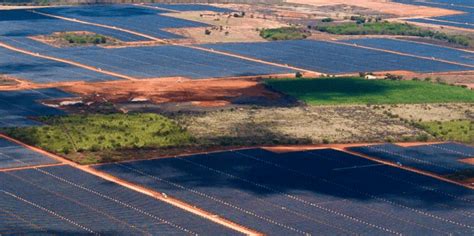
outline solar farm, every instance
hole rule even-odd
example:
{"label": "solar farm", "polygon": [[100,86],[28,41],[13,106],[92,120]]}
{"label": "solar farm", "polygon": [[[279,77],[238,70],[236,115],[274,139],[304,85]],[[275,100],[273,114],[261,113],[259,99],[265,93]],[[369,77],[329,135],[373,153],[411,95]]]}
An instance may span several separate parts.
{"label": "solar farm", "polygon": [[49,0],[44,1],[8,0],[0,3],[0,235],[472,235],[474,231],[474,110],[474,4],[467,0],[368,0],[354,1],[332,0],[266,0],[252,1],[230,0],[199,4],[194,1],[113,1]]}

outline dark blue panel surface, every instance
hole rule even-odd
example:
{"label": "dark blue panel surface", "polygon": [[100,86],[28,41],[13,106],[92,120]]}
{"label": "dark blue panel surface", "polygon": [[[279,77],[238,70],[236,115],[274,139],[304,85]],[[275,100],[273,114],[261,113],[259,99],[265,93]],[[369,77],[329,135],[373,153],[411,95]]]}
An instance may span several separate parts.
{"label": "dark blue panel surface", "polygon": [[363,154],[391,162],[398,163],[402,165],[442,175],[453,174],[460,172],[471,170],[474,170],[473,166],[466,163],[460,162],[460,159],[472,157],[473,152],[473,148],[467,146],[455,144],[447,144],[425,145],[409,147],[406,148],[392,144],[385,144],[381,145],[375,145],[349,148],[351,151],[355,151]]}
{"label": "dark blue panel surface", "polygon": [[73,96],[69,94],[56,89],[39,89],[37,90],[4,91],[0,91],[0,127],[9,127],[26,126],[37,125],[38,123],[28,119],[28,117],[40,116],[57,115],[65,114],[60,110],[45,106],[39,103],[39,100],[55,99],[62,98],[67,98]]}
{"label": "dark blue panel surface", "polygon": [[469,52],[441,46],[431,45],[414,42],[404,41],[400,40],[377,38],[372,38],[368,39],[362,39],[348,40],[344,42],[354,43],[358,45],[366,46],[380,49],[389,50],[410,54],[418,56],[434,58],[459,63],[468,64],[474,66],[474,53]]}
{"label": "dark blue panel surface", "polygon": [[73,18],[95,23],[118,27],[149,35],[161,38],[179,38],[180,36],[165,32],[160,29],[167,28],[198,27],[207,26],[206,24],[171,17],[159,14],[165,12],[160,10],[136,6],[130,5],[95,5],[93,6],[63,7],[47,8],[38,9],[38,11],[50,14]]}
{"label": "dark blue panel surface", "polygon": [[3,234],[45,234],[68,235],[94,234],[119,235],[235,235],[236,233],[228,229],[170,205],[83,172],[68,166],[53,167],[0,173],[0,229]]}
{"label": "dark blue panel surface", "polygon": [[104,81],[117,80],[118,78],[103,74],[64,63],[37,57],[14,51],[1,47],[0,48],[0,74],[20,79],[28,80],[37,83],[47,83],[73,81]]}
{"label": "dark blue panel surface", "polygon": [[46,156],[32,151],[22,146],[2,138],[0,138],[0,169],[14,168],[19,167],[31,166],[49,164],[57,163],[57,161]]}
{"label": "dark blue panel surface", "polygon": [[277,63],[287,64],[298,67],[319,72],[340,74],[341,73],[353,73],[363,71],[382,71],[405,70],[420,72],[434,72],[445,71],[468,70],[472,68],[449,64],[431,60],[399,55],[380,51],[361,48],[329,42],[309,40],[300,40],[298,41],[287,41],[256,43],[237,43],[215,44],[204,45],[205,47],[223,51],[230,52]]}
{"label": "dark blue panel surface", "polygon": [[472,232],[474,224],[470,219],[474,206],[474,198],[473,191],[423,176],[374,162],[334,150],[319,150],[278,154],[259,149],[250,149],[231,152],[225,152],[143,161],[102,165],[96,168],[132,182],[163,192],[238,223],[270,235],[319,234],[324,235],[371,234],[375,235],[396,234],[460,234]]}

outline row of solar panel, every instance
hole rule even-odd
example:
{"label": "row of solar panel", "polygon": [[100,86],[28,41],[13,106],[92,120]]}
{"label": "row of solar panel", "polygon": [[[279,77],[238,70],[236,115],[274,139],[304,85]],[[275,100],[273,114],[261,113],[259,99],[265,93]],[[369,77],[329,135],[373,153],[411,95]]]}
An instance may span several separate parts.
{"label": "row of solar panel", "polygon": [[457,233],[462,234],[471,232],[474,225],[469,214],[474,208],[474,191],[424,176],[384,165],[334,150],[323,150],[278,154],[259,149],[250,149],[231,152],[224,152],[172,158],[102,165],[95,168],[123,179],[176,197],[215,214],[267,234],[277,235],[300,234],[416,234],[444,234]]}
{"label": "row of solar panel", "polygon": [[425,145],[410,147],[403,147],[392,144],[373,145],[351,148],[350,150],[387,161],[414,168],[442,175],[446,175],[460,173],[470,171],[474,171],[474,167],[472,165],[460,161],[461,159],[474,157],[474,148],[458,144],[450,144]]}
{"label": "row of solar panel", "polygon": [[114,235],[237,235],[238,233],[200,217],[163,202],[158,201],[142,194],[101,179],[68,166],[56,166],[58,167],[39,168],[15,171],[0,172],[0,235],[24,235],[28,234],[41,235],[49,234],[70,235],[87,235],[91,234]]}

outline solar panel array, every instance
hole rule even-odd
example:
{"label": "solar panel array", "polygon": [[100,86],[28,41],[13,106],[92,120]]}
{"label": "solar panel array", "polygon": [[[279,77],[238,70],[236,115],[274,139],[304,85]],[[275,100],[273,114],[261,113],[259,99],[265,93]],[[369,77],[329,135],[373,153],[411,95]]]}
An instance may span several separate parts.
{"label": "solar panel array", "polygon": [[28,90],[6,91],[0,91],[0,127],[16,127],[37,125],[40,124],[27,118],[29,117],[55,115],[60,115],[65,113],[60,110],[43,105],[38,101],[42,100],[64,98],[72,97],[72,95],[61,91],[57,89],[40,89],[36,90]]}
{"label": "solar panel array", "polygon": [[374,48],[399,52],[419,56],[440,59],[453,62],[467,64],[474,66],[474,53],[441,46],[432,45],[406,41],[400,40],[381,38],[368,38],[366,39],[361,39],[347,40],[343,41],[346,42],[363,46]]}
{"label": "solar panel array", "polygon": [[0,74],[19,79],[25,79],[37,83],[47,83],[73,81],[89,81],[89,82],[117,80],[118,78],[65,63],[42,58],[30,55],[0,47]]}
{"label": "solar panel array", "polygon": [[40,168],[16,171],[0,172],[0,234],[5,235],[43,234],[76,235],[102,234],[110,235],[236,235],[237,233],[214,223],[165,203],[78,170],[68,166],[59,166],[55,167]]}
{"label": "solar panel array", "polygon": [[320,72],[338,74],[363,72],[368,71],[383,71],[404,70],[420,72],[435,72],[446,71],[469,70],[473,68],[455,65],[427,59],[422,59],[418,58],[362,48],[330,42],[310,40],[300,40],[296,41],[286,41],[255,43],[236,43],[214,44],[203,45],[204,47],[222,51],[234,53],[276,63],[288,64],[297,67]]}
{"label": "solar panel array", "polygon": [[179,46],[166,45],[162,46],[138,47],[105,49],[100,47],[60,48],[56,48],[31,40],[25,39],[23,40],[10,40],[10,44],[44,55],[48,55],[73,61],[98,68],[139,78],[147,78],[180,76],[192,78],[224,77],[231,76],[242,76],[271,74],[292,73],[293,71],[284,67],[279,67],[233,57],[211,53],[206,51]]}
{"label": "solar panel array", "polygon": [[455,174],[470,170],[474,171],[474,167],[471,165],[460,161],[461,159],[474,157],[474,152],[472,147],[465,146],[462,148],[455,146],[460,144],[425,145],[409,147],[403,147],[393,144],[382,144],[380,145],[373,145],[349,148],[350,150],[373,157],[405,166],[442,175]]}
{"label": "solar panel array", "polygon": [[167,32],[162,29],[167,28],[201,27],[208,26],[209,25],[203,23],[186,20],[163,15],[160,13],[168,13],[165,11],[126,4],[124,5],[99,5],[87,6],[65,7],[46,8],[38,9],[37,11],[49,14],[57,15],[65,17],[77,19],[94,23],[123,28],[145,34],[160,38],[182,38],[180,36]]}
{"label": "solar panel array", "polygon": [[101,165],[95,168],[123,179],[167,194],[237,223],[267,234],[278,235],[312,234],[323,235],[329,234],[333,235],[362,234],[370,235],[403,234],[423,235],[432,234],[469,234],[474,228],[474,223],[471,218],[474,207],[474,191],[400,169],[384,165],[345,153],[329,149],[279,154],[259,149],[250,149],[230,152],[224,152],[142,161]]}
{"label": "solar panel array", "polygon": [[34,166],[38,165],[53,164],[58,162],[46,156],[30,150],[20,145],[5,139],[0,138],[0,169],[17,168],[17,167]]}
{"label": "solar panel array", "polygon": [[2,10],[0,13],[0,36],[15,37],[25,37],[39,35],[48,35],[55,32],[74,31],[88,31],[113,37],[126,42],[133,41],[142,41],[148,39],[139,36],[111,29],[78,23],[45,16],[31,12],[28,10]]}
{"label": "solar panel array", "polygon": [[409,19],[409,21],[417,22],[422,23],[427,23],[437,25],[457,27],[461,28],[474,29],[474,5],[473,1],[467,0],[426,0],[422,1],[412,0],[393,0],[396,2],[415,5],[433,7],[438,8],[442,8],[456,11],[465,12],[467,13],[463,14],[456,14],[445,16],[429,18]]}

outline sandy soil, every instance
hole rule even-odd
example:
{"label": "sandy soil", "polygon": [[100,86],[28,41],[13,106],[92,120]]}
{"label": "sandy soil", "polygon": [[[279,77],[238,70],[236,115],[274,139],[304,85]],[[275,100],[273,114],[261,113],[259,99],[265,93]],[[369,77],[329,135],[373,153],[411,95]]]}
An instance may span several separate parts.
{"label": "sandy soil", "polygon": [[345,0],[286,0],[290,3],[306,4],[318,6],[332,5],[339,4],[348,4],[356,6],[361,7],[372,9],[388,14],[396,15],[400,17],[432,17],[439,16],[456,14],[460,14],[460,12],[438,8],[434,8],[402,4],[391,2],[384,0],[353,0],[349,1]]}
{"label": "sandy soil", "polygon": [[[209,12],[183,12],[179,13],[173,13],[163,14],[178,18],[201,22],[216,26],[212,27],[202,28],[204,27],[192,28],[168,29],[168,31],[186,36],[189,39],[184,41],[190,43],[204,43],[227,42],[254,42],[265,41],[259,35],[257,28],[274,28],[287,25],[270,19],[252,18],[250,16],[235,18],[237,17],[230,17],[227,15],[217,14]],[[210,35],[205,35],[205,28],[211,31]],[[175,40],[175,42],[182,42],[182,40]]]}
{"label": "sandy soil", "polygon": [[271,99],[277,99],[281,96],[274,92],[268,90],[255,79],[221,79],[193,80],[181,78],[171,78],[167,79],[163,79],[132,81],[116,81],[96,83],[87,83],[62,86],[61,89],[83,96],[85,100],[104,100],[117,103],[134,101],[144,101],[154,103],[180,103],[191,102],[196,105],[208,107],[228,105],[237,99],[241,99],[245,97]]}

